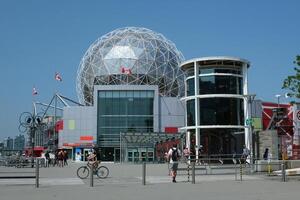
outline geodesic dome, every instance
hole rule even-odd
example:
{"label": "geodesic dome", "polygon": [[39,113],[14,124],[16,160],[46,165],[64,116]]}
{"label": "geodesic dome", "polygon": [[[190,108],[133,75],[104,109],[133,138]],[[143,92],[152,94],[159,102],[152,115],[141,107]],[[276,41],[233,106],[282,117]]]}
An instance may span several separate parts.
{"label": "geodesic dome", "polygon": [[158,85],[160,95],[165,96],[182,96],[184,92],[184,81],[183,73],[178,65],[185,59],[181,53],[172,42],[168,40],[161,34],[157,33],[145,28],[129,27],[114,30],[96,40],[89,48],[81,60],[77,74],[77,82],[76,87],[77,93],[80,103],[87,105],[93,105],[93,91],[94,85]]}

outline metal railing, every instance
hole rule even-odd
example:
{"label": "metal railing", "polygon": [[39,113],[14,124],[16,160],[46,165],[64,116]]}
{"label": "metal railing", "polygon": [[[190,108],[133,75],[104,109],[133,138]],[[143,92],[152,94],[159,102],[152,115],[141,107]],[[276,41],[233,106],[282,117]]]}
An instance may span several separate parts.
{"label": "metal railing", "polygon": [[40,170],[39,171],[40,166],[39,159],[36,159],[35,164],[35,170],[33,171],[4,171],[5,168],[0,168],[3,170],[0,170],[0,179],[35,179],[35,187],[38,188],[39,188],[39,184]]}

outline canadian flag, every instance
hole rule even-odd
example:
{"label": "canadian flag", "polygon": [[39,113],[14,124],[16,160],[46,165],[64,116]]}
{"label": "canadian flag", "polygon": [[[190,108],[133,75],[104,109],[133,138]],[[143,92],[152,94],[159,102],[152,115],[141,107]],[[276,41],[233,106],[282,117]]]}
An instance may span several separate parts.
{"label": "canadian flag", "polygon": [[121,66],[121,73],[129,75],[133,74],[132,73],[130,68],[128,68]]}
{"label": "canadian flag", "polygon": [[62,78],[58,72],[56,72],[55,75],[55,80],[60,81],[62,81]]}
{"label": "canadian flag", "polygon": [[32,95],[37,95],[38,93],[35,87],[33,87]]}

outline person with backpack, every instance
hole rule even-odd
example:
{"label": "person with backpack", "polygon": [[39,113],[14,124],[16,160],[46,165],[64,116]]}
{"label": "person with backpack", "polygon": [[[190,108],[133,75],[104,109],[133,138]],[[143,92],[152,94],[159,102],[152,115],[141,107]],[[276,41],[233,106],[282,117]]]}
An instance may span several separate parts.
{"label": "person with backpack", "polygon": [[171,147],[168,153],[168,158],[171,165],[171,170],[172,182],[176,183],[176,178],[178,166],[179,159],[181,155],[181,153],[179,149],[177,148],[177,144],[173,144],[173,145],[172,149]]}

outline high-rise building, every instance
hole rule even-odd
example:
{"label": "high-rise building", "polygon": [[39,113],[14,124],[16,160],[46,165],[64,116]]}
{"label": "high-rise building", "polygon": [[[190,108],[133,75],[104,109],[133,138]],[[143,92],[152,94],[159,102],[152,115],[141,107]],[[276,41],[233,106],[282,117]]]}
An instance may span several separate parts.
{"label": "high-rise building", "polygon": [[25,144],[25,136],[20,134],[21,135],[17,135],[14,140],[14,150],[20,150],[20,151],[24,150]]}
{"label": "high-rise building", "polygon": [[4,150],[13,150],[14,148],[14,142],[13,138],[8,137],[4,139]]}

